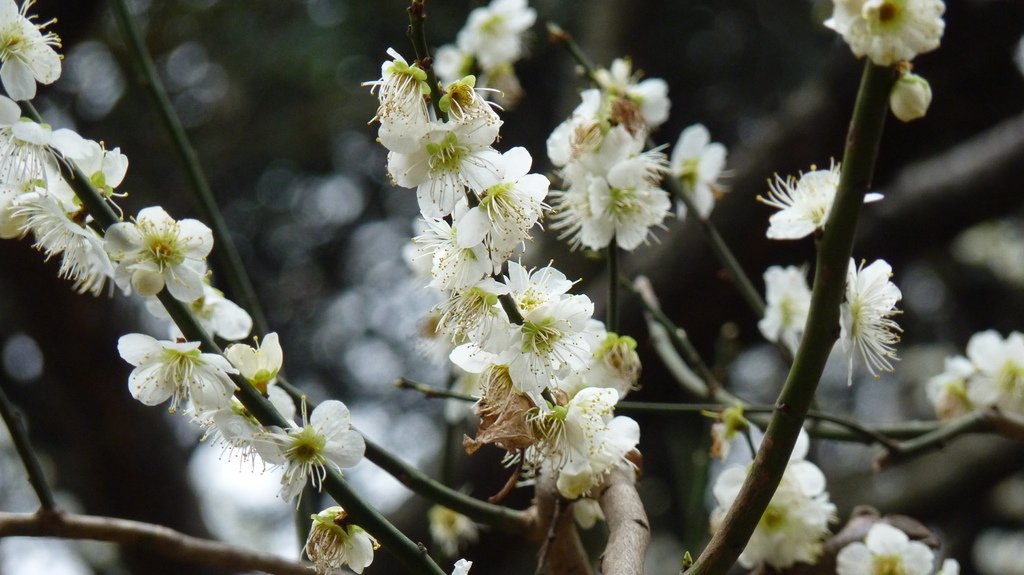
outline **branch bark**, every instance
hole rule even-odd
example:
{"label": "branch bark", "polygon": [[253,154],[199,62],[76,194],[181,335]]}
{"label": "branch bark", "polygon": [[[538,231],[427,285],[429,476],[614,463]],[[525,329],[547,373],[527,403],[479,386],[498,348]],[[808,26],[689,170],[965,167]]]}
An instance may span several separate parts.
{"label": "branch bark", "polygon": [[632,479],[629,474],[616,467],[608,476],[598,495],[598,499],[608,525],[609,535],[605,550],[601,558],[601,572],[606,574],[623,575],[641,575],[644,571],[645,554],[650,540],[650,527],[647,516]]}
{"label": "branch bark", "polygon": [[531,531],[535,542],[540,544],[542,564],[546,564],[551,575],[592,575],[593,573],[587,553],[583,546],[574,522],[570,502],[563,501],[559,504],[559,497],[552,474],[545,474],[537,478],[534,504],[531,508],[533,528]]}
{"label": "branch bark", "polygon": [[223,543],[190,536],[164,526],[117,518],[52,512],[42,512],[33,514],[0,512],[0,536],[57,537],[65,539],[84,539],[110,542],[143,547],[175,560],[239,571],[255,570],[275,575],[311,575],[311,565],[292,561],[267,553],[245,549]]}

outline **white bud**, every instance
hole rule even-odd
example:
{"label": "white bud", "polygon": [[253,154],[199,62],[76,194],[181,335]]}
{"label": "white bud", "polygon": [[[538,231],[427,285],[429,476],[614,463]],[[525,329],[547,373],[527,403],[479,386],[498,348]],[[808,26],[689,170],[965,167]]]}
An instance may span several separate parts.
{"label": "white bud", "polygon": [[903,122],[908,122],[925,116],[932,99],[932,93],[928,81],[922,77],[910,72],[904,72],[894,86],[890,95],[890,106],[894,115]]}

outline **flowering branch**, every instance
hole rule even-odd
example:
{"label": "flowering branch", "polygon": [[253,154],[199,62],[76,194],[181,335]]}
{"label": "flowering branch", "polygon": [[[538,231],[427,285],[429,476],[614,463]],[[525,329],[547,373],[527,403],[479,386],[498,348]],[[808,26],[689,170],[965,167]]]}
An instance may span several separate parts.
{"label": "flowering branch", "polygon": [[875,463],[876,469],[884,469],[931,450],[942,448],[953,439],[969,433],[994,432],[1005,437],[1024,442],[1024,420],[1019,416],[1001,412],[993,407],[975,411],[960,417],[919,436],[900,443],[893,449],[882,455]]}
{"label": "flowering branch", "polygon": [[210,224],[214,237],[214,254],[219,270],[223,272],[231,291],[251,316],[257,333],[268,333],[270,330],[254,288],[241,260],[199,161],[197,154],[172,106],[166,91],[157,73],[152,59],[128,8],[126,0],[114,0],[113,5],[115,17],[125,37],[129,52],[142,77],[141,84],[152,99],[164,128],[170,136],[175,150],[185,169],[203,219]]}
{"label": "flowering branch", "polygon": [[837,338],[836,327],[839,323],[839,308],[843,295],[858,215],[871,180],[888,106],[888,98],[897,75],[895,68],[873,64],[869,60],[865,67],[849,131],[836,198],[819,245],[811,305],[803,338],[752,468],[737,498],[707,547],[692,566],[692,573],[703,575],[725,575],[741,553],[778,487],[832,347]]}
{"label": "flowering branch", "polygon": [[[338,503],[344,506],[350,516],[370,533],[381,541],[382,545],[410,568],[421,573],[443,574],[442,570],[431,560],[422,546],[411,541],[382,515],[361,499],[334,469],[327,469],[322,483],[325,489]],[[198,341],[202,350],[223,356],[222,350],[196,319],[187,305],[174,297],[165,287],[156,296],[185,337],[190,341]],[[118,219],[99,193],[76,167],[69,163],[61,162],[62,174],[86,208],[103,230],[114,224]],[[253,416],[264,426],[275,426],[285,429],[293,427],[256,388],[240,375],[234,373],[231,378],[237,388],[235,394],[237,398]]]}
{"label": "flowering branch", "polygon": [[6,425],[16,450],[26,469],[28,480],[39,499],[42,511],[51,511],[56,508],[55,498],[43,472],[40,462],[36,456],[28,437],[28,433],[21,415],[17,411],[7,396],[3,388],[6,381],[0,372],[0,414]]}
{"label": "flowering branch", "polygon": [[165,526],[117,518],[50,512],[41,512],[32,514],[0,512],[0,536],[53,537],[102,541],[147,548],[167,557],[198,564],[238,571],[258,571],[276,575],[310,575],[311,565],[292,561],[267,553],[237,547],[220,542],[190,536]]}

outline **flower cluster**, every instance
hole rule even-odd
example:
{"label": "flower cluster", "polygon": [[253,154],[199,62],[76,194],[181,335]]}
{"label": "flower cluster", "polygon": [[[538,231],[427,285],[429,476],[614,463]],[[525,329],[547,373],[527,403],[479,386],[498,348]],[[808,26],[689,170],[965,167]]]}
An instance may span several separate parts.
{"label": "flower cluster", "polygon": [[614,239],[619,247],[630,251],[649,241],[652,227],[661,226],[671,207],[668,193],[660,187],[662,178],[669,168],[665,155],[659,151],[644,151],[649,133],[667,119],[670,104],[667,94],[667,84],[661,79],[637,80],[629,60],[615,60],[609,70],[599,70],[595,75],[599,86],[582,92],[582,101],[569,118],[556,127],[547,140],[548,157],[559,170],[567,189],[552,192],[553,228],[561,232],[560,238],[568,238],[573,248],[604,249]]}
{"label": "flower cluster", "polygon": [[[634,340],[609,333],[593,318],[594,304],[587,296],[570,294],[573,282],[551,265],[531,270],[515,261],[547,208],[544,202],[550,183],[544,175],[529,172],[534,160],[524,148],[515,147],[503,152],[493,148],[503,122],[480,93],[475,76],[458,77],[434,88],[426,83],[427,73],[418,62],[411,63],[389,49],[390,60],[383,64],[380,79],[367,83],[378,96],[379,141],[389,150],[388,172],[396,185],[416,189],[420,211],[411,264],[426,274],[441,298],[432,315],[432,329],[452,347],[450,359],[468,374],[460,381],[479,386],[482,399],[476,409],[482,420],[475,439],[466,440],[470,452],[484,444],[495,444],[509,452],[509,461],[523,461],[528,477],[544,468],[559,476],[559,487],[567,497],[578,497],[595,487],[615,465],[632,468],[625,455],[634,449],[639,438],[635,421],[610,416],[618,397],[634,387],[640,371]],[[512,34],[528,19],[525,4],[499,1],[469,17],[474,31],[483,12],[494,21],[479,32],[463,32],[459,45],[475,46],[481,65],[519,55],[519,45],[513,42],[490,44],[469,40],[479,33]],[[611,176],[622,204],[636,193],[646,194],[652,175],[663,171],[663,156],[627,154]],[[604,81],[638,112],[639,106],[625,94],[648,94],[632,84],[627,69],[608,74]],[[427,99],[432,90],[441,95],[436,107]],[[629,134],[631,150],[644,143]],[[664,200],[661,213],[669,208],[666,192],[658,190]],[[663,122],[668,105],[663,110],[651,109]],[[644,230],[634,241],[639,244],[648,234]],[[600,389],[600,400],[591,396]]]}
{"label": "flower cluster", "polygon": [[526,0],[493,0],[488,6],[478,7],[471,11],[464,27],[457,35],[456,43],[442,46],[436,51],[434,68],[439,78],[446,83],[450,83],[475,72],[480,74],[481,83],[495,90],[498,101],[507,106],[517,102],[522,92],[518,79],[515,74],[514,65],[524,54],[523,36],[536,22],[537,12],[528,6]]}
{"label": "flower cluster", "polygon": [[1013,332],[1005,338],[992,329],[972,335],[967,344],[966,355],[947,358],[944,371],[930,379],[927,384],[928,395],[941,419],[948,419],[977,409],[996,406],[1001,409],[1016,413],[1024,413],[1024,334]]}
{"label": "flower cluster", "polygon": [[[828,534],[828,524],[835,519],[836,507],[829,499],[824,475],[818,467],[805,459],[809,444],[806,434],[802,430],[779,486],[739,559],[740,564],[748,568],[764,564],[779,570],[788,568],[799,562],[814,564],[821,552],[824,536]],[[750,470],[748,465],[735,465],[725,469],[719,476],[712,489],[718,505],[711,513],[711,531],[717,530],[739,493],[740,489]]]}

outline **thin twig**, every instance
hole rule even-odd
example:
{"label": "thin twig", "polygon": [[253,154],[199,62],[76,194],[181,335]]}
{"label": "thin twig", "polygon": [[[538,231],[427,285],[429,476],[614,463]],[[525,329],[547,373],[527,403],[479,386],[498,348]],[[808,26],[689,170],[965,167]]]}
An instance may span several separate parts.
{"label": "thin twig", "polygon": [[438,119],[447,120],[447,114],[441,109],[440,104],[441,97],[440,86],[432,65],[433,61],[429,53],[425,32],[426,10],[425,6],[426,0],[413,0],[408,10],[409,20],[408,36],[413,45],[419,67],[425,71],[430,91],[431,104]]}
{"label": "thin twig", "polygon": [[39,499],[42,511],[53,511],[56,507],[55,498],[29,439],[28,432],[21,415],[7,396],[4,388],[7,382],[1,369],[0,371],[0,414],[8,429],[16,450],[26,469],[28,481]]}
{"label": "thin twig", "polygon": [[292,561],[267,553],[238,547],[215,541],[190,536],[164,526],[117,518],[50,512],[42,512],[33,514],[0,512],[0,537],[17,536],[96,540],[147,548],[168,558],[235,571],[256,571],[277,575],[311,575],[312,565]]}
{"label": "thin twig", "polygon": [[836,198],[820,240],[810,309],[803,338],[767,429],[750,474],[746,479],[737,498],[710,542],[693,565],[690,575],[725,575],[745,547],[775,492],[784,472],[838,332],[839,312],[857,222],[865,194],[870,185],[888,107],[888,98],[897,74],[896,69],[874,65],[869,60],[865,66],[849,131]]}
{"label": "thin twig", "polygon": [[214,256],[218,270],[224,274],[229,292],[251,315],[256,331],[263,335],[270,331],[261,305],[222,215],[196,153],[180,120],[176,114],[140,32],[127,5],[127,0],[113,0],[115,18],[125,37],[128,51],[142,78],[141,84],[151,98],[164,128],[170,136],[175,151],[185,170],[202,217],[211,227],[215,242]]}
{"label": "thin twig", "polygon": [[577,63],[590,81],[597,84],[596,72],[597,68],[589,59],[575,40],[572,35],[567,32],[556,23],[550,22],[547,25],[550,42],[562,45]]}
{"label": "thin twig", "polygon": [[433,386],[402,377],[396,380],[394,384],[397,388],[417,391],[428,398],[439,398],[454,399],[469,402],[475,402],[480,399],[475,396],[459,393],[454,391]]}

